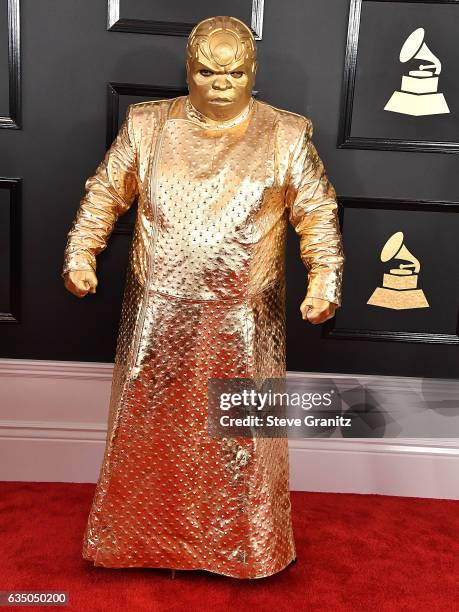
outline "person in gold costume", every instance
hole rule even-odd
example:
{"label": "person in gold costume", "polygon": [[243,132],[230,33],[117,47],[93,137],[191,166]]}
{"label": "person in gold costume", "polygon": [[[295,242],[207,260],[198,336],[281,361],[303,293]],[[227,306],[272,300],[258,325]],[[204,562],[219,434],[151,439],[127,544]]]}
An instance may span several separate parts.
{"label": "person in gold costume", "polygon": [[85,187],[85,193],[68,235],[62,274],[67,289],[80,298],[97,290],[96,257],[105,247],[115,223],[137,197],[137,215],[130,252],[116,349],[105,452],[83,540],[83,557],[98,566],[200,569],[238,578],[261,578],[280,572],[296,558],[289,490],[287,438],[211,438],[207,431],[207,379],[285,377],[285,244],[288,222],[300,236],[300,254],[308,272],[307,294],[300,307],[303,318],[316,325],[331,317],[340,303],[344,256],[338,220],[336,194],[313,143],[311,120],[255,99],[252,94],[256,70],[256,45],[250,28],[234,17],[214,17],[200,22],[190,34],[187,49],[188,96],[130,105],[117,137]]}

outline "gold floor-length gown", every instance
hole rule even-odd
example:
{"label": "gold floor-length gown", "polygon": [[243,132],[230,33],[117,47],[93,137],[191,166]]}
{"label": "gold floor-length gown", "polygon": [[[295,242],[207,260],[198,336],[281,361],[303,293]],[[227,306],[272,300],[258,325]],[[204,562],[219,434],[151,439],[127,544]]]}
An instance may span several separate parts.
{"label": "gold floor-length gown", "polygon": [[99,566],[203,569],[239,578],[254,578],[272,575],[287,566],[296,556],[291,521],[288,469],[288,447],[286,438],[209,438],[207,431],[207,382],[209,377],[281,377],[285,375],[285,240],[289,220],[300,236],[301,256],[310,274],[307,294],[340,304],[343,256],[335,193],[311,139],[311,120],[252,99],[247,111],[233,121],[217,123],[202,116],[185,97],[131,105],[115,141],[92,177],[87,180],[85,193],[68,237],[62,274],[70,270],[96,269],[95,256],[104,249],[116,220],[138,196],[138,211],[129,258],[114,368],[105,452],[83,543],[83,556]]}

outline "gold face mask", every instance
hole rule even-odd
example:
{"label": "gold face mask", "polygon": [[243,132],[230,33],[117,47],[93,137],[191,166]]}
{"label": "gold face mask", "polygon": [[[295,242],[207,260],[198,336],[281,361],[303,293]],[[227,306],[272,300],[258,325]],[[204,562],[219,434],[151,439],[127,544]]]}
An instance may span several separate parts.
{"label": "gold face mask", "polygon": [[187,46],[187,78],[190,102],[197,110],[210,119],[224,121],[232,119],[241,113],[250,101],[256,73],[256,49],[255,40],[251,31],[243,22],[233,17],[219,17],[206,19],[197,24],[190,34]]}

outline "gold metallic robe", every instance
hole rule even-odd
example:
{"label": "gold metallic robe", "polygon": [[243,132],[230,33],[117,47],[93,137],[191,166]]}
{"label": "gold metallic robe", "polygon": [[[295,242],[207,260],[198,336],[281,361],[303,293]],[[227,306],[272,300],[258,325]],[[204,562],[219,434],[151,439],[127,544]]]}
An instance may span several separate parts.
{"label": "gold metallic robe", "polygon": [[83,556],[101,567],[160,567],[208,570],[242,579],[269,576],[285,568],[296,556],[291,521],[288,469],[288,447],[286,438],[210,438],[207,433],[207,382],[209,377],[281,377],[285,375],[285,240],[289,220],[300,236],[301,256],[310,274],[307,294],[340,304],[343,252],[337,216],[336,195],[313,144],[311,120],[252,99],[248,111],[234,121],[215,123],[187,105],[187,96],[131,105],[118,135],[94,175],[86,181],[86,191],[68,237],[63,271],[96,269],[95,256],[104,249],[115,222],[138,196],[137,216],[130,253],[115,360],[105,453],[84,538]]}

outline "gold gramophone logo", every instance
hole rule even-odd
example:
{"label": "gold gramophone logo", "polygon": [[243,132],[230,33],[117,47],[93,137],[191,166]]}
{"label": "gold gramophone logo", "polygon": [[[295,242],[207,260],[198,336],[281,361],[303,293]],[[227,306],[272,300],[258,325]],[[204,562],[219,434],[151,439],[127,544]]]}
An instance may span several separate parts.
{"label": "gold gramophone logo", "polygon": [[438,92],[439,76],[442,65],[440,61],[432,52],[424,41],[425,37],[425,28],[418,28],[409,35],[401,49],[399,58],[401,63],[405,63],[413,59],[429,62],[420,64],[417,70],[411,70],[408,75],[402,76],[401,91],[395,91],[383,110],[415,116],[423,116],[450,113],[448,106],[443,93]]}
{"label": "gold gramophone logo", "polygon": [[384,273],[382,287],[377,287],[366,304],[399,310],[430,307],[422,289],[417,287],[420,262],[404,245],[404,233],[400,231],[395,233],[388,239],[381,252],[380,257],[381,261],[385,263],[393,260],[402,261],[397,268],[390,269],[388,273]]}

